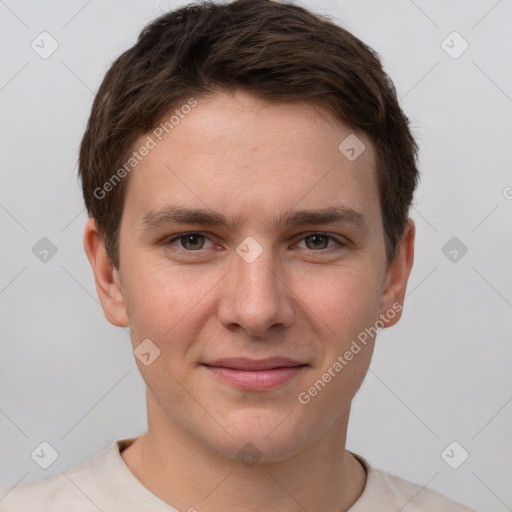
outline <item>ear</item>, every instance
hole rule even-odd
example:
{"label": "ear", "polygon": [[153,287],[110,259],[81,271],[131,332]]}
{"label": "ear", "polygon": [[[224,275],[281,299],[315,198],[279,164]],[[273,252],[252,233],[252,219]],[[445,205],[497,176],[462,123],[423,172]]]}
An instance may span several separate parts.
{"label": "ear", "polygon": [[121,286],[119,272],[114,266],[106,251],[97,229],[95,220],[91,217],[86,224],[84,235],[84,248],[94,273],[96,289],[106,318],[111,324],[121,327],[128,327],[129,325],[124,299]]}
{"label": "ear", "polygon": [[[395,324],[399,321],[403,307],[408,279],[413,264],[414,256],[415,225],[412,219],[408,219],[407,223],[400,241],[397,246],[396,254],[387,271],[381,298],[381,305],[380,314],[386,316],[386,320],[385,327],[389,327]],[[385,314],[391,310],[396,313],[391,319],[389,314]]]}

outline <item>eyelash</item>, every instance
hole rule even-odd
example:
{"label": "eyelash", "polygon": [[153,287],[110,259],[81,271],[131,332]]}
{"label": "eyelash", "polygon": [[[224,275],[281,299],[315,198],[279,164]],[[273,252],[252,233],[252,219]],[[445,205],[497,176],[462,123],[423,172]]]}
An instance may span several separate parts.
{"label": "eyelash", "polygon": [[[191,232],[187,232],[176,235],[171,238],[166,240],[164,243],[165,246],[170,246],[176,241],[186,237],[195,235],[202,236],[211,241],[207,234],[202,232],[193,231]],[[314,235],[319,235],[335,242],[338,246],[340,248],[347,245],[346,243],[339,239],[333,236],[326,233],[313,231],[305,234],[302,237],[299,241],[303,240]],[[325,252],[334,247],[328,247],[321,249],[317,250],[311,249],[306,248],[307,251],[314,253]],[[203,249],[192,250],[188,250],[182,247],[178,247],[179,250],[190,253],[200,253]]]}

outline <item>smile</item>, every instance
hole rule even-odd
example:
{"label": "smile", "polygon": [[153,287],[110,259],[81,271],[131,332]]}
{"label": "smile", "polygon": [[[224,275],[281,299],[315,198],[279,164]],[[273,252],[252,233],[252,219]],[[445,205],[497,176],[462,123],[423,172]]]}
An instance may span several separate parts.
{"label": "smile", "polygon": [[261,391],[273,389],[291,380],[304,370],[308,365],[280,358],[276,358],[260,361],[253,361],[245,359],[237,359],[216,361],[215,364],[205,364],[203,365],[216,379],[245,391]]}

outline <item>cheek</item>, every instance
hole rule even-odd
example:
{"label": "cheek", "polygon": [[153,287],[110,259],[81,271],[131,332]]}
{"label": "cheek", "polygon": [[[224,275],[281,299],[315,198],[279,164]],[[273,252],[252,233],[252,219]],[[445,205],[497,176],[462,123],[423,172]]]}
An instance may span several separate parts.
{"label": "cheek", "polygon": [[[367,267],[359,269],[353,267],[338,270],[329,276],[301,279],[302,296],[309,316],[318,318],[324,326],[318,347],[321,353],[320,364],[301,390],[302,394],[298,398],[309,418],[320,417],[324,419],[322,427],[327,429],[349,405],[360,386],[368,370],[373,351],[374,339],[364,330],[374,325],[379,313],[379,295],[376,291],[377,274]],[[313,288],[315,293],[305,293]]]}
{"label": "cheek", "polygon": [[166,350],[178,348],[176,344],[169,343],[174,339],[186,339],[197,331],[200,325],[199,317],[204,313],[209,293],[214,289],[219,279],[216,272],[202,272],[198,269],[193,271],[168,263],[149,264],[142,261],[132,267],[130,281],[125,288],[125,299],[134,345],[136,340],[148,338],[154,340],[161,350]]}
{"label": "cheek", "polygon": [[348,267],[340,267],[324,272],[309,273],[298,280],[295,291],[305,307],[306,314],[313,314],[326,329],[331,338],[335,339],[341,346],[350,338],[355,337],[367,326],[374,323],[379,311],[378,277],[370,265],[359,265]]}

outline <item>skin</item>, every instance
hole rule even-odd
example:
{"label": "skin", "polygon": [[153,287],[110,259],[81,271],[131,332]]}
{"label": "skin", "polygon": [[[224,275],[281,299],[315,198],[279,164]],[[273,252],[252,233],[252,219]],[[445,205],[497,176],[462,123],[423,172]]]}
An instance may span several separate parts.
{"label": "skin", "polygon": [[[147,387],[148,430],[121,454],[133,474],[156,496],[180,510],[309,511],[346,510],[362,495],[367,475],[358,461],[344,448],[351,402],[368,369],[374,344],[373,338],[306,406],[298,401],[298,393],[308,390],[364,330],[397,304],[403,305],[408,277],[413,263],[414,223],[409,219],[394,260],[387,266],[372,143],[360,136],[367,148],[355,161],[349,161],[337,148],[352,131],[320,106],[302,103],[269,103],[240,90],[234,94],[220,92],[198,99],[198,105],[142,160],[130,176],[120,230],[120,268],[114,269],[91,218],[85,227],[84,246],[95,275],[97,291],[107,319],[116,326],[130,327],[133,349],[148,338],[160,349],[160,355],[148,367],[135,359]],[[220,381],[200,364],[222,357],[266,358],[274,356],[290,357],[308,365],[298,375],[273,390],[244,391]],[[221,226],[167,223],[154,230],[144,230],[141,221],[146,214],[171,203],[219,212],[238,224],[231,230]],[[364,225],[344,223],[271,227],[288,210],[321,209],[330,206],[346,206],[364,214]],[[259,258],[248,264],[235,250],[250,235],[262,248]],[[255,465],[247,466],[236,455],[248,441],[257,447],[260,458]],[[196,239],[169,239],[191,230],[205,234]],[[395,324],[401,316],[398,311],[385,327]]]}

